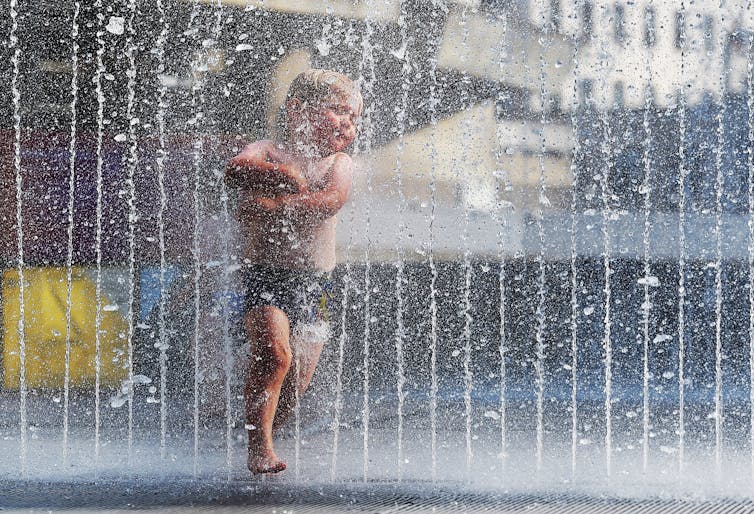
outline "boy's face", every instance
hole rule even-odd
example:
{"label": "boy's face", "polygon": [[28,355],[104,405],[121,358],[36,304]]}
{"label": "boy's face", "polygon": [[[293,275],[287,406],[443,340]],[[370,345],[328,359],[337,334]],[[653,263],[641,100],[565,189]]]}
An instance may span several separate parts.
{"label": "boy's face", "polygon": [[306,126],[302,132],[309,143],[316,147],[320,156],[330,155],[344,150],[352,143],[356,136],[358,119],[360,115],[360,104],[352,99],[336,94],[331,94],[321,102],[314,105],[303,107],[301,122]]}

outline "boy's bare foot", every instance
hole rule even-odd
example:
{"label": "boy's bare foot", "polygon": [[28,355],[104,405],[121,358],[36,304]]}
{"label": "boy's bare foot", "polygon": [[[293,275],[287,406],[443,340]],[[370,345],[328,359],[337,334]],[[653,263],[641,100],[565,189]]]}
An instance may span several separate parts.
{"label": "boy's bare foot", "polygon": [[277,458],[274,452],[270,450],[255,451],[250,448],[249,451],[247,465],[249,470],[254,474],[269,473],[277,473],[285,470],[287,466],[285,462]]}

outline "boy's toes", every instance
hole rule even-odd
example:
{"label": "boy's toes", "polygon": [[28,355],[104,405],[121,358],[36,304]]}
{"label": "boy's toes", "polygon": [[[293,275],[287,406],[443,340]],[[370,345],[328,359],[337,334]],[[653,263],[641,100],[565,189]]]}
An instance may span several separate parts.
{"label": "boy's toes", "polygon": [[255,474],[269,473],[271,474],[280,472],[286,469],[287,466],[285,462],[276,458],[271,458],[265,457],[257,458],[249,457],[248,463],[248,467],[251,472]]}
{"label": "boy's toes", "polygon": [[270,463],[257,470],[255,473],[276,473],[281,472],[286,469],[287,466],[285,462],[281,461],[275,461],[277,462]]}

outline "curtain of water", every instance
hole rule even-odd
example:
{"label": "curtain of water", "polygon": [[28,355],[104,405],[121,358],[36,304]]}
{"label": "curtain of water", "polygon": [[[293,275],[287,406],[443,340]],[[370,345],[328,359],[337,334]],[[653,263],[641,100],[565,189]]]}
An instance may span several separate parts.
{"label": "curtain of water", "polygon": [[[126,57],[128,61],[127,79],[127,102],[126,117],[129,127],[128,131],[129,151],[127,166],[128,209],[128,231],[129,267],[127,323],[128,367],[129,382],[133,391],[133,350],[135,294],[138,277],[135,255],[135,235],[137,216],[135,175],[138,164],[138,144],[136,130],[139,121],[133,113],[136,106],[136,78],[137,74],[136,61],[136,34],[134,24],[136,13],[136,0],[130,0],[128,4],[128,11],[126,47]],[[129,396],[128,457],[130,464],[132,457],[133,435],[133,392]],[[164,425],[161,421],[161,439],[160,452],[163,458],[165,454],[164,441]],[[165,398],[161,398],[161,403],[165,403]]]}
{"label": "curtain of water", "polygon": [[155,44],[157,59],[157,67],[156,72],[160,83],[157,93],[157,109],[156,118],[158,141],[156,168],[158,185],[159,203],[157,215],[157,222],[159,253],[159,295],[157,307],[158,311],[158,325],[160,380],[160,414],[161,436],[160,442],[161,458],[165,459],[166,455],[167,415],[167,353],[168,346],[165,314],[167,298],[166,283],[166,270],[167,266],[164,225],[164,216],[167,204],[167,197],[165,189],[165,162],[167,157],[166,132],[167,88],[162,79],[165,72],[165,46],[169,31],[169,26],[162,0],[156,0],[156,6],[161,28]]}
{"label": "curtain of water", "polygon": [[67,231],[66,287],[66,311],[64,381],[63,416],[63,443],[62,453],[64,466],[68,463],[69,412],[70,394],[70,372],[71,338],[72,290],[73,244],[75,182],[75,167],[77,134],[76,130],[77,118],[76,114],[78,95],[78,56],[79,46],[78,41],[80,2],[76,1],[73,8],[71,31],[72,46],[71,57],[72,76],[71,81],[71,102],[70,109],[71,115],[69,156],[69,171],[67,217],[68,224]]}
{"label": "curtain of water", "polygon": [[411,67],[408,48],[411,42],[408,33],[408,23],[407,0],[402,0],[400,4],[400,13],[398,22],[401,33],[401,46],[394,53],[402,62],[401,87],[401,100],[400,107],[396,114],[397,136],[398,142],[395,167],[396,173],[396,188],[398,196],[398,213],[399,221],[396,244],[396,277],[395,281],[396,313],[396,331],[395,338],[396,360],[396,387],[398,403],[397,408],[397,474],[398,482],[402,480],[404,460],[404,432],[405,374],[404,344],[405,338],[404,314],[405,306],[403,289],[405,281],[403,244],[405,235],[406,225],[405,221],[406,201],[403,185],[402,159],[405,146],[405,135],[411,85],[410,77]]}
{"label": "curtain of water", "polygon": [[[202,197],[200,189],[202,181],[202,163],[204,148],[201,133],[205,100],[203,82],[196,72],[192,70],[191,95],[190,102],[192,116],[188,123],[194,125],[194,130],[199,135],[193,142],[192,162],[193,174],[193,211],[194,219],[192,252],[193,264],[193,292],[194,298],[193,357],[194,364],[193,383],[194,400],[193,411],[193,473],[196,478],[198,474],[199,452],[199,418],[200,386],[202,373],[200,369],[200,351],[201,303],[202,255],[200,241],[200,227],[202,215]],[[197,34],[198,0],[194,0],[187,28],[184,34]]]}
{"label": "curtain of water", "polygon": [[[572,96],[571,123],[573,142],[573,147],[570,168],[573,179],[570,206],[571,217],[570,230],[570,303],[571,311],[570,315],[571,389],[571,480],[575,480],[578,436],[577,369],[577,341],[578,299],[577,295],[578,287],[576,235],[577,228],[576,217],[579,172],[577,162],[581,155],[581,150],[578,123],[578,111],[585,107],[579,103],[579,84],[578,79],[580,68],[580,41],[587,35],[577,33],[574,38],[572,77],[573,85]],[[584,3],[579,0],[576,3],[577,12],[582,12]]]}
{"label": "curtain of water", "polygon": [[[714,395],[715,413],[715,463],[716,479],[720,479],[722,468],[723,393],[722,388],[722,307],[722,218],[724,186],[723,154],[725,146],[724,130],[725,112],[725,101],[727,70],[723,65],[719,79],[719,105],[717,111],[717,144],[715,150],[715,167],[716,173],[715,190],[716,194],[715,219],[716,254],[715,261],[715,391]],[[720,51],[719,63],[724,64],[725,48],[725,18],[723,2],[718,7],[720,13],[718,47]]]}
{"label": "curtain of water", "polygon": [[536,386],[536,468],[538,475],[542,471],[544,444],[544,425],[545,351],[545,335],[546,315],[545,310],[546,288],[545,239],[543,219],[548,201],[546,195],[545,160],[546,142],[545,129],[547,122],[547,105],[548,101],[546,89],[545,48],[549,34],[549,20],[543,20],[543,28],[538,40],[539,46],[539,69],[540,137],[538,192],[538,206],[536,223],[539,242],[537,287],[536,329],[535,336],[536,348],[535,352],[536,358],[534,365]]}
{"label": "curtain of water", "polygon": [[26,475],[27,443],[27,433],[28,427],[27,412],[26,359],[25,324],[25,308],[24,258],[22,217],[23,181],[21,166],[21,94],[19,88],[21,50],[17,36],[19,11],[17,0],[10,0],[10,6],[11,28],[9,36],[9,49],[12,49],[12,64],[11,91],[13,102],[14,140],[14,161],[16,193],[16,209],[17,269],[19,288],[19,316],[17,328],[18,332],[20,364],[20,382],[19,386],[20,394],[20,466],[22,475]]}
{"label": "curtain of water", "polygon": [[[606,475],[609,480],[612,473],[612,369],[611,318],[611,254],[610,231],[609,223],[612,215],[609,181],[613,164],[612,129],[609,117],[609,106],[605,101],[601,111],[603,133],[602,138],[601,150],[604,161],[604,165],[600,174],[602,209],[603,262],[604,272],[603,304],[604,312],[603,322],[604,326],[603,340],[605,391],[605,400],[604,404],[605,412],[605,453]],[[600,37],[600,56],[601,62],[600,77],[603,95],[607,90],[606,85],[609,68],[609,56],[606,46],[606,34],[602,33]],[[612,19],[607,11],[607,5],[603,4],[603,19],[608,20]]]}
{"label": "curtain of water", "polygon": [[95,7],[97,14],[97,48],[96,69],[94,79],[97,101],[96,188],[95,227],[96,277],[95,302],[95,431],[95,469],[99,462],[100,439],[100,338],[102,315],[102,245],[103,229],[102,225],[103,193],[103,156],[102,152],[103,142],[104,116],[105,97],[102,86],[102,78],[105,72],[103,58],[105,50],[105,44],[103,28],[105,15],[102,0],[96,0]]}
{"label": "curtain of water", "polygon": [[679,416],[678,425],[678,476],[680,481],[683,474],[685,453],[685,385],[684,381],[685,361],[685,303],[686,299],[685,278],[685,225],[686,191],[685,143],[686,131],[685,67],[686,37],[685,1],[680,4],[679,22],[680,62],[678,105],[679,135],[679,167],[678,174],[679,208],[678,231],[679,236],[678,291],[678,342],[679,346],[678,363]]}
{"label": "curtain of water", "polygon": [[[748,259],[749,275],[748,279],[749,321],[748,327],[749,337],[749,392],[750,422],[749,431],[750,453],[750,470],[752,481],[754,481],[754,32],[750,31],[748,39],[746,84],[747,92],[747,107],[748,143],[746,147],[748,175],[747,183],[748,189],[747,193],[748,203],[748,227],[749,231],[748,244]],[[747,5],[747,12],[752,12],[752,3],[750,0]]]}
{"label": "curtain of water", "polygon": [[[642,315],[642,325],[641,329],[642,339],[643,390],[642,399],[642,469],[645,475],[648,470],[650,416],[649,381],[649,373],[650,313],[652,306],[650,295],[651,273],[649,239],[651,224],[650,220],[651,198],[651,175],[652,171],[651,150],[652,134],[650,124],[650,114],[653,102],[652,93],[651,66],[652,44],[648,44],[645,53],[645,103],[643,117],[644,140],[642,157],[644,176],[640,192],[644,197],[644,221],[642,238],[643,250],[643,300],[641,309]],[[651,8],[652,2],[650,1],[648,9]],[[645,18],[645,24],[650,23]],[[653,38],[654,34],[648,36]],[[648,16],[647,11],[644,16]]]}

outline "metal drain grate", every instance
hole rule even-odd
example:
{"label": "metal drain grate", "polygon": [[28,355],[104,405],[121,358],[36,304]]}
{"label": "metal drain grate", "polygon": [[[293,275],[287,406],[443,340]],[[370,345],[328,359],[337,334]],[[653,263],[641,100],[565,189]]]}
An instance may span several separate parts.
{"label": "metal drain grate", "polygon": [[400,484],[372,483],[320,485],[274,484],[255,484],[240,481],[220,482],[181,479],[169,480],[163,478],[158,480],[87,482],[83,481],[49,482],[0,481],[0,510],[23,509],[68,510],[106,510],[110,513],[136,509],[175,513],[200,512],[259,514],[287,513],[292,514],[316,514],[367,513],[373,514],[426,513],[443,514],[447,513],[560,514],[738,514],[754,513],[754,501],[722,499],[703,501],[660,499],[632,499],[578,496],[563,494],[509,494],[475,493],[453,488],[451,483],[439,487],[420,483]]}

